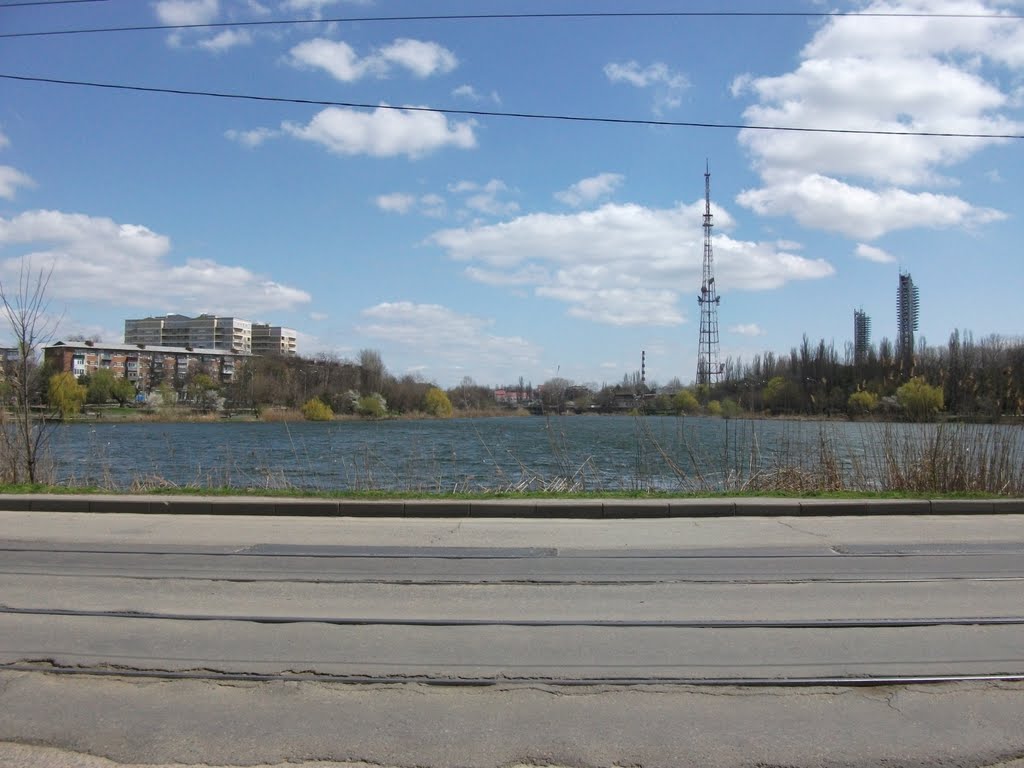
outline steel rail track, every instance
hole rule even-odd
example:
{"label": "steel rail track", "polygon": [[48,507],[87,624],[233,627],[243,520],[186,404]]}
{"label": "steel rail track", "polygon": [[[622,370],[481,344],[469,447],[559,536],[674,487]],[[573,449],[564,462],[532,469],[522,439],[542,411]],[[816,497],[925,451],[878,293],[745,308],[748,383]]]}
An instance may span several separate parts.
{"label": "steel rail track", "polygon": [[974,682],[991,683],[1024,683],[1024,672],[968,675],[917,675],[790,677],[692,677],[672,676],[650,677],[605,677],[571,678],[524,676],[465,677],[414,675],[343,675],[308,673],[257,673],[219,672],[211,670],[185,670],[181,671],[100,667],[77,667],[57,666],[48,662],[44,664],[21,663],[0,664],[0,671],[72,676],[237,682],[306,682],[351,685],[407,685],[414,684],[444,687],[485,687],[521,685],[563,687],[587,687],[600,686],[623,687],[672,686],[711,687],[864,687],[906,685],[931,685]]}
{"label": "steel rail track", "polygon": [[1024,625],[1024,616],[924,617],[913,618],[797,619],[784,620],[704,619],[673,620],[669,619],[560,619],[440,618],[293,616],[271,616],[236,614],[202,614],[115,610],[98,610],[43,608],[25,608],[0,606],[0,614],[64,617],[212,622],[216,621],[278,625],[291,624],[326,624],[340,626],[480,627],[521,627],[544,628],[578,627],[609,628],[724,629],[839,629],[904,628],[946,626],[1001,626]]}
{"label": "steel rail track", "polygon": [[177,556],[223,558],[346,559],[504,560],[565,559],[638,560],[654,559],[673,560],[721,560],[838,559],[851,560],[865,558],[873,559],[942,558],[1001,556],[1024,553],[1022,549],[993,547],[972,551],[844,551],[840,549],[829,549],[825,551],[747,552],[704,550],[640,550],[628,552],[575,550],[546,547],[519,547],[501,548],[487,547],[317,546],[281,545],[267,550],[259,549],[264,545],[252,545],[244,548],[200,551],[192,549],[160,548],[145,549],[18,546],[0,546],[0,553],[74,554],[120,556]]}

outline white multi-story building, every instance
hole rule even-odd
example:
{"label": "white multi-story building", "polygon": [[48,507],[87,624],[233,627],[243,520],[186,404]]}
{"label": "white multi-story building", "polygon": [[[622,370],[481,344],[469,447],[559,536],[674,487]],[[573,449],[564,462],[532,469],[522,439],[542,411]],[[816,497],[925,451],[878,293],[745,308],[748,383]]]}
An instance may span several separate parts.
{"label": "white multi-story building", "polygon": [[272,326],[268,324],[254,323],[251,328],[252,342],[252,355],[272,355],[293,356],[297,354],[297,334],[295,330],[279,326]]}
{"label": "white multi-story building", "polygon": [[244,319],[206,314],[190,317],[179,314],[125,320],[124,343],[179,347],[187,347],[230,351],[239,354],[276,355],[297,355],[297,333],[292,329],[260,323],[253,323]]}

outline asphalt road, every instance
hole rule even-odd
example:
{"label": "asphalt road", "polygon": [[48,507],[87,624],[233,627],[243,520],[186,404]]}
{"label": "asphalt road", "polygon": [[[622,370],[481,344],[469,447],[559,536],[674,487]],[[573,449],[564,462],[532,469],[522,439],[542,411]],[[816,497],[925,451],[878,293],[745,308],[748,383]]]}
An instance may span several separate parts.
{"label": "asphalt road", "polygon": [[878,765],[997,765],[1024,756],[1024,517],[1010,516],[682,521],[384,521],[57,514],[0,512],[0,763],[112,759],[122,763],[240,765],[327,760],[394,765]]}

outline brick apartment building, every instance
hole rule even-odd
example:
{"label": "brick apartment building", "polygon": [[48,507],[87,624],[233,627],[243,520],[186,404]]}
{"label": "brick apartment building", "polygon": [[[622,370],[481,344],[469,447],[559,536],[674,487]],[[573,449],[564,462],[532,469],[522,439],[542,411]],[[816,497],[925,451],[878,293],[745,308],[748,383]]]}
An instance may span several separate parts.
{"label": "brick apartment building", "polygon": [[164,382],[179,386],[192,373],[204,373],[217,382],[229,382],[233,380],[238,362],[249,356],[227,350],[162,346],[151,346],[147,344],[111,344],[87,341],[59,341],[44,347],[44,360],[51,364],[56,372],[71,372],[75,377],[94,373],[100,369],[107,369],[117,378],[126,378],[134,383],[139,390],[148,392],[158,388]]}

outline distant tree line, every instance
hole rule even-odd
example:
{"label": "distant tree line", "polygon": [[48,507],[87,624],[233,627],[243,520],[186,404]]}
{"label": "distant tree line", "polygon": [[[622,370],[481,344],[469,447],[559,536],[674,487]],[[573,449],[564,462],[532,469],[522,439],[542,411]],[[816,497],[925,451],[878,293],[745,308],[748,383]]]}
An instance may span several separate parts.
{"label": "distant tree line", "polygon": [[451,415],[453,408],[448,395],[435,385],[412,375],[395,376],[388,371],[378,351],[364,348],[354,361],[326,355],[309,358],[294,356],[266,356],[249,358],[242,363],[233,380],[222,389],[226,408],[259,410],[269,408],[300,409],[308,419],[318,420],[348,414],[372,417],[418,413],[439,416]]}
{"label": "distant tree line", "polygon": [[[751,414],[866,417],[874,414],[889,418],[930,419],[940,412],[976,420],[995,420],[1007,415],[1024,415],[1024,339],[990,336],[977,340],[968,332],[953,331],[946,346],[934,347],[921,340],[907,370],[891,341],[885,339],[855,360],[851,344],[839,352],[833,343],[804,339],[785,356],[767,351],[746,362],[738,358],[725,359],[721,381],[702,391],[674,379],[662,386],[644,380],[638,370],[612,385],[579,384],[557,376],[536,387],[523,382],[496,390],[467,377],[447,391],[412,374],[397,376],[388,371],[378,351],[364,348],[354,360],[335,357],[261,356],[244,359],[230,383],[223,383],[199,370],[189,372],[178,387],[161,388],[162,403],[176,402],[203,411],[219,408],[257,412],[270,408],[300,410],[308,420],[350,415],[376,418],[391,415],[423,414],[436,416],[484,414],[525,407],[537,413],[627,412],[673,414],[701,412],[727,416]],[[135,398],[135,388],[130,382],[102,369],[74,381],[69,373],[58,379],[45,365],[21,398],[69,416],[87,405],[115,401],[123,407]],[[17,372],[9,362],[0,394],[13,402]]]}
{"label": "distant tree line", "polygon": [[851,344],[841,351],[823,340],[813,343],[806,337],[785,356],[768,351],[746,362],[736,357],[724,360],[721,381],[703,391],[674,379],[664,386],[645,382],[639,372],[625,375],[621,383],[599,387],[578,385],[559,377],[542,383],[536,409],[561,412],[705,413],[728,416],[751,414],[862,417],[874,414],[889,418],[927,420],[942,412],[967,419],[993,421],[1005,416],[1024,416],[1024,338],[1010,339],[994,335],[977,340],[968,332],[954,331],[945,347],[931,347],[921,339],[908,370],[888,338],[868,349],[860,360],[855,360]]}
{"label": "distant tree line", "polygon": [[1024,413],[1024,339],[1010,339],[994,335],[977,341],[969,332],[954,331],[945,347],[930,346],[922,339],[915,351],[911,368],[906,370],[891,341],[884,339],[875,347],[870,347],[859,362],[848,344],[841,355],[832,344],[822,340],[813,345],[807,337],[785,357],[766,352],[749,361],[726,359],[723,378],[707,395],[719,401],[734,400],[743,410],[781,414],[828,415],[842,414],[861,415],[878,409],[921,419],[926,412],[944,410],[954,415],[987,420]]}

